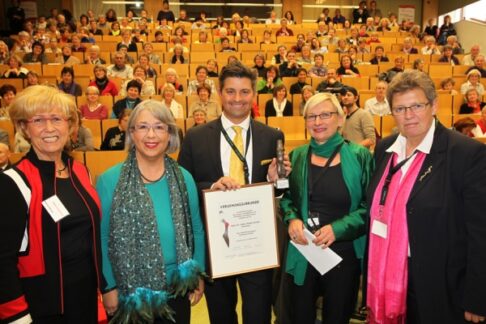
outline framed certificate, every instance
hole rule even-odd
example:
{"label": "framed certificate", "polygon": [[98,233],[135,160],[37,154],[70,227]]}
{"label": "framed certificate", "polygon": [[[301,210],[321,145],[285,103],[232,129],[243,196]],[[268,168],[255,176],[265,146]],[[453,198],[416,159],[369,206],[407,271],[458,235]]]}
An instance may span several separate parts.
{"label": "framed certificate", "polygon": [[239,189],[223,191],[217,190],[204,190],[203,192],[206,220],[206,226],[210,265],[210,271],[212,278],[217,278],[278,267],[279,263],[276,224],[276,214],[273,183],[260,183],[243,186]]}

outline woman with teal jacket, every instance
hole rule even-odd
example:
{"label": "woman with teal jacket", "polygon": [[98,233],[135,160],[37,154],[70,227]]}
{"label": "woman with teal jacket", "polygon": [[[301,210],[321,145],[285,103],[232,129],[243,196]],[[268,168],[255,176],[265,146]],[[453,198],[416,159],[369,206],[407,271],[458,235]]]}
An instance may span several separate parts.
{"label": "woman with teal jacket", "polygon": [[[348,323],[354,308],[359,287],[360,263],[364,249],[366,206],[365,194],[373,164],[371,155],[367,149],[357,144],[345,141],[339,132],[345,121],[343,109],[334,95],[327,93],[319,93],[309,99],[304,109],[304,115],[307,129],[312,138],[309,144],[299,147],[289,154],[293,170],[289,177],[290,187],[283,197],[280,203],[290,238],[296,244],[315,244],[324,248],[329,247],[343,258],[341,263],[322,276],[313,268],[293,245],[289,243],[286,265],[286,272],[291,276],[292,284],[290,296],[292,300],[291,319],[294,324],[314,324],[316,316],[316,299],[323,295],[322,322],[335,324]],[[315,239],[310,243],[304,236],[304,227],[314,233]]]}
{"label": "woman with teal jacket", "polygon": [[178,150],[179,144],[178,129],[170,111],[157,101],[147,100],[140,103],[133,111],[128,122],[127,133],[128,156],[125,162],[116,165],[101,175],[97,182],[97,190],[100,197],[103,214],[101,228],[103,274],[107,282],[103,297],[105,308],[109,316],[113,316],[112,323],[175,323],[190,324],[190,306],[195,304],[201,299],[204,289],[205,240],[203,226],[200,218],[197,189],[192,176],[167,155]]}

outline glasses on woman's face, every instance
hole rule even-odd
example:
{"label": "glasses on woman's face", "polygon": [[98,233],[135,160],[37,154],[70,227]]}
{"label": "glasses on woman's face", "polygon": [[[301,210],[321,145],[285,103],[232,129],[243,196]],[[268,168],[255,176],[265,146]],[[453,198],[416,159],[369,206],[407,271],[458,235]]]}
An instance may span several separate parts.
{"label": "glasses on woman's face", "polygon": [[315,123],[318,117],[321,121],[322,120],[330,119],[331,118],[333,114],[338,114],[338,112],[322,112],[322,113],[315,115],[308,115],[304,117],[307,122],[311,123]]}
{"label": "glasses on woman's face", "polygon": [[425,109],[429,104],[430,103],[418,103],[408,106],[400,106],[392,107],[391,110],[393,115],[400,115],[404,114],[407,110],[409,110],[414,113],[418,113],[424,111]]}
{"label": "glasses on woman's face", "polygon": [[56,116],[47,117],[35,116],[25,121],[29,124],[37,128],[43,128],[47,126],[47,122],[50,121],[51,125],[55,126],[55,127],[63,125],[67,120],[67,119],[61,116],[60,116],[54,115]]}
{"label": "glasses on woman's face", "polygon": [[149,133],[150,129],[152,129],[155,134],[159,136],[168,133],[169,129],[170,128],[166,125],[161,123],[156,124],[140,123],[141,124],[136,124],[133,128],[136,132],[142,135],[145,135]]}

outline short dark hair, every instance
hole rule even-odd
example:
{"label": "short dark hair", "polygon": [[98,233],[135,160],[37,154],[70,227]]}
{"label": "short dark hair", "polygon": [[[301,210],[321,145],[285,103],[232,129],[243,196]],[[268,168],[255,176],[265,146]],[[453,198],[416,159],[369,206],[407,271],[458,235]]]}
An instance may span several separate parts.
{"label": "short dark hair", "polygon": [[200,91],[204,89],[208,91],[209,96],[211,96],[211,86],[210,86],[206,83],[205,82],[203,83],[197,87],[197,93],[199,96]]}
{"label": "short dark hair", "polygon": [[141,92],[141,88],[142,88],[140,83],[139,82],[135,80],[132,80],[127,83],[126,90],[128,91],[129,88],[137,88],[139,93]]}
{"label": "short dark hair", "polygon": [[61,71],[61,76],[67,73],[71,74],[72,78],[74,79],[75,75],[74,77],[74,71],[72,67],[70,66],[65,66]]}
{"label": "short dark hair", "polygon": [[0,87],[0,97],[2,97],[9,92],[13,92],[15,95],[17,92],[16,87],[10,84],[5,84]]}
{"label": "short dark hair", "polygon": [[229,64],[222,68],[219,77],[219,83],[220,91],[222,91],[226,79],[235,77],[238,78],[246,78],[250,79],[253,92],[256,92],[256,85],[257,75],[249,68],[244,65],[238,61],[236,61]]}

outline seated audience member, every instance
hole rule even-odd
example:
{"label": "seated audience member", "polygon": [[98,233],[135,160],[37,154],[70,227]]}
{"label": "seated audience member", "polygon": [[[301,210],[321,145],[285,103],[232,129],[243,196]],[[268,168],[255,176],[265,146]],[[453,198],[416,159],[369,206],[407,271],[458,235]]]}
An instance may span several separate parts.
{"label": "seated audience member", "polygon": [[380,73],[379,76],[380,79],[385,81],[389,84],[395,76],[399,73],[404,72],[404,68],[405,60],[403,57],[396,57],[394,60],[394,66],[386,71],[385,73]]}
{"label": "seated audience member", "polygon": [[102,65],[96,65],[93,69],[95,79],[90,82],[88,86],[95,86],[99,91],[101,95],[106,95],[117,96],[119,91],[117,85],[112,81],[108,79],[107,74],[107,68]]}
{"label": "seated audience member", "polygon": [[454,79],[449,77],[450,78],[443,79],[440,84],[440,90],[446,91],[450,93],[452,95],[457,95],[458,93],[454,88],[455,84],[455,80]]}
{"label": "seated audience member", "polygon": [[97,23],[95,19],[91,19],[89,22],[89,27],[88,31],[93,35],[102,36],[103,34],[103,30],[99,28],[98,27]]}
{"label": "seated audience member", "polygon": [[406,37],[403,42],[402,51],[403,53],[408,54],[418,54],[418,50],[415,48],[413,46],[412,38],[410,37]]}
{"label": "seated audience member", "polygon": [[137,46],[135,42],[133,41],[132,36],[132,32],[129,30],[124,30],[121,32],[122,40],[121,42],[117,44],[117,46],[116,50],[119,51],[121,46],[124,45],[127,47],[128,52],[137,52]]}
{"label": "seated audience member", "polygon": [[37,73],[33,71],[29,71],[27,74],[26,80],[25,87],[33,86],[34,85],[38,85],[40,84],[39,79],[39,77]]}
{"label": "seated audience member", "polygon": [[155,38],[153,42],[156,43],[167,43],[167,40],[166,40],[162,31],[158,30],[157,30],[154,35],[154,39]]}
{"label": "seated audience member", "polygon": [[20,78],[24,79],[29,71],[24,67],[23,67],[21,62],[19,58],[18,58],[14,55],[13,55],[9,57],[8,62],[8,67],[3,74],[2,78]]}
{"label": "seated audience member", "polygon": [[464,54],[464,50],[461,45],[458,41],[457,36],[453,35],[451,35],[447,37],[447,45],[451,46],[453,51],[453,54],[456,55],[460,55]]}
{"label": "seated audience member", "polygon": [[207,118],[206,111],[200,108],[198,108],[193,111],[192,117],[194,121],[194,125],[191,127],[194,127],[205,124],[207,122]]}
{"label": "seated audience member", "polygon": [[82,90],[81,86],[74,81],[74,72],[73,68],[69,66],[65,66],[61,71],[61,80],[63,80],[59,83],[58,88],[65,93],[69,94],[73,96],[81,96],[82,94]]}
{"label": "seated audience member", "polygon": [[81,114],[81,118],[85,119],[89,119],[102,120],[108,118],[108,111],[107,107],[99,102],[99,93],[100,95],[99,89],[95,86],[88,86],[85,92],[87,102],[79,107],[79,110]]}
{"label": "seated audience member", "polygon": [[44,53],[50,53],[55,54],[55,58],[56,57],[62,54],[62,52],[61,48],[58,47],[58,39],[55,37],[51,37],[53,38],[50,38],[48,45],[45,49]]}
{"label": "seated audience member", "polygon": [[267,25],[274,24],[280,24],[280,20],[281,19],[277,18],[277,14],[273,9],[270,13],[270,17],[265,20],[265,24]]}
{"label": "seated audience member", "polygon": [[261,53],[257,53],[254,57],[253,62],[254,60],[254,65],[252,68],[258,71],[258,76],[259,77],[263,78],[266,74],[267,69],[265,66],[265,55]]}
{"label": "seated audience member", "polygon": [[350,30],[350,35],[347,39],[346,37],[346,43],[349,45],[358,45],[359,37],[358,29],[356,27],[352,27]]}
{"label": "seated audience member", "polygon": [[434,37],[432,36],[427,36],[424,38],[425,44],[425,45],[421,50],[421,54],[428,55],[440,55],[441,53],[436,44],[436,41]]}
{"label": "seated audience member", "polygon": [[364,110],[369,112],[372,115],[382,116],[391,114],[390,107],[388,102],[386,98],[386,92],[388,85],[388,83],[384,81],[380,81],[376,84],[375,91],[375,97],[368,99],[365,103]]}
{"label": "seated audience member", "polygon": [[104,139],[100,147],[100,150],[124,150],[125,146],[125,140],[129,117],[131,115],[132,109],[124,109],[120,114],[118,118],[118,126],[114,127],[108,129],[105,134]]}
{"label": "seated audience member", "polygon": [[8,59],[10,55],[9,49],[6,43],[2,41],[0,41],[0,64],[6,64],[8,63]]}
{"label": "seated audience member", "polygon": [[111,118],[119,118],[123,112],[123,111],[128,109],[133,110],[142,100],[140,99],[141,85],[138,81],[132,80],[127,83],[126,87],[126,91],[127,95],[125,98],[119,100],[114,104]]}
{"label": "seated audience member", "polygon": [[157,72],[150,64],[149,58],[148,55],[144,54],[140,54],[138,58],[138,62],[140,67],[144,68],[146,72],[148,78],[153,78],[157,77]]}
{"label": "seated audience member", "polygon": [[150,63],[155,64],[162,64],[162,62],[160,56],[154,53],[153,50],[153,44],[149,42],[145,42],[143,46],[144,54],[146,54],[149,58]]}
{"label": "seated audience member", "polygon": [[83,52],[83,54],[86,50],[86,48],[81,42],[81,41],[80,37],[76,34],[75,34],[71,37],[71,41],[72,45],[71,46],[72,52]]}
{"label": "seated audience member", "polygon": [[286,55],[287,57],[287,49],[285,45],[279,45],[277,49],[277,53],[272,57],[271,65],[281,64],[287,60]]}
{"label": "seated audience member", "polygon": [[300,66],[297,61],[296,57],[296,53],[293,51],[289,51],[286,56],[287,60],[287,61],[280,64],[279,69],[279,73],[281,77],[290,77],[297,76],[298,71],[300,67]]}
{"label": "seated audience member", "polygon": [[456,131],[464,135],[471,137],[476,137],[473,133],[473,131],[477,126],[476,122],[471,118],[469,117],[464,117],[466,118],[461,118],[454,122],[453,127]]}
{"label": "seated audience member", "polygon": [[231,64],[235,62],[238,62],[239,61],[238,57],[235,56],[235,55],[231,55],[227,57],[227,65]]}
{"label": "seated audience member", "polygon": [[275,44],[275,43],[272,39],[272,31],[270,30],[264,30],[263,34],[263,38],[261,42],[260,41],[260,45],[263,44]]}
{"label": "seated audience member", "polygon": [[317,92],[331,92],[336,91],[341,88],[343,87],[343,85],[339,80],[339,78],[337,74],[336,69],[332,68],[329,68],[325,77],[324,80],[319,83],[316,89]]}
{"label": "seated audience member", "polygon": [[203,84],[198,86],[197,90],[198,100],[193,102],[189,108],[189,116],[193,115],[194,110],[201,109],[205,111],[207,116],[208,120],[212,120],[217,118],[221,115],[222,111],[221,107],[219,103],[215,101],[210,99],[211,97],[211,88],[207,84]]}
{"label": "seated audience member", "polygon": [[348,51],[348,45],[345,39],[339,39],[337,43],[337,47],[334,51],[335,53],[342,54],[346,54]]}
{"label": "seated audience member", "polygon": [[439,62],[444,63],[448,63],[452,65],[459,65],[459,60],[458,58],[454,56],[452,46],[448,45],[444,45],[443,48],[442,56],[439,60]]}
{"label": "seated audience member", "polygon": [[37,41],[32,44],[32,52],[25,54],[23,58],[23,62],[26,63],[37,63],[46,64],[48,63],[48,59],[44,53],[44,45],[40,42]]}
{"label": "seated audience member", "polygon": [[477,120],[476,124],[477,124],[476,128],[475,129],[474,128],[472,132],[475,137],[486,137],[486,107],[483,107],[481,113],[481,118]]}
{"label": "seated audience member", "polygon": [[109,30],[108,35],[113,36],[120,36],[121,34],[120,24],[116,21],[114,22],[112,22],[112,23]]}
{"label": "seated audience member", "polygon": [[326,76],[327,72],[327,68],[324,64],[324,56],[319,53],[314,55],[314,65],[310,68],[308,72],[309,76],[314,77],[322,77]]}
{"label": "seated audience member", "polygon": [[196,44],[209,44],[211,43],[208,38],[208,32],[205,30],[200,30],[198,33],[198,39],[195,41],[193,42]]}
{"label": "seated audience member", "polygon": [[412,69],[421,71],[422,72],[426,72],[424,71],[425,67],[425,63],[423,59],[419,58],[418,58],[414,60],[412,65]]}
{"label": "seated audience member", "polygon": [[304,45],[302,48],[300,57],[297,59],[297,63],[300,65],[305,64],[312,64],[313,62],[312,54],[311,49],[309,45]]}
{"label": "seated audience member", "polygon": [[173,54],[170,60],[170,63],[173,64],[180,64],[189,63],[186,61],[188,61],[184,56],[183,46],[180,44],[176,44],[173,48]]}
{"label": "seated audience member", "polygon": [[219,76],[218,71],[218,64],[216,60],[214,59],[209,59],[206,63],[206,67],[208,71],[208,77],[217,77]]}
{"label": "seated audience member", "polygon": [[169,83],[167,83],[162,87],[161,91],[162,99],[162,105],[166,108],[170,110],[174,118],[179,119],[185,118],[184,117],[184,113],[183,108],[181,104],[175,100],[175,89],[173,85]]}
{"label": "seated audience member", "polygon": [[127,85],[130,81],[134,80],[138,82],[141,86],[140,96],[144,96],[145,97],[155,95],[155,88],[154,84],[152,80],[147,79],[147,73],[144,67],[139,65],[134,67],[133,80],[127,80],[122,84],[120,92],[120,96],[126,96]]}
{"label": "seated audience member", "polygon": [[382,62],[389,62],[389,58],[384,55],[384,50],[383,46],[376,46],[374,54],[374,56],[370,61],[370,63],[376,65]]}
{"label": "seated audience member", "polygon": [[0,109],[0,119],[9,119],[8,110],[11,104],[15,98],[17,91],[15,87],[13,85],[9,84],[3,84],[0,88],[0,96],[2,100],[2,105]]}
{"label": "seated audience member", "polygon": [[328,48],[325,46],[321,45],[321,42],[316,38],[312,38],[311,43],[310,41],[311,52],[314,56],[314,60],[316,54],[324,54],[328,52]]}
{"label": "seated audience member", "polygon": [[72,50],[70,46],[66,45],[65,44],[62,48],[62,55],[57,56],[55,60],[55,63],[71,66],[74,64],[79,64],[81,63],[79,59],[75,56],[72,55]]}
{"label": "seated audience member", "polygon": [[296,52],[296,53],[300,53],[302,49],[302,48],[306,43],[305,39],[305,35],[301,33],[297,35],[297,41],[295,45],[293,46],[292,46],[290,50]]}
{"label": "seated audience member", "polygon": [[[9,148],[8,143],[0,142],[0,172],[2,172],[10,168],[11,166],[10,160],[11,153]],[[1,133],[1,129],[0,131]]]}
{"label": "seated audience member", "polygon": [[216,92],[214,81],[208,78],[208,71],[205,65],[199,65],[196,69],[196,78],[195,80],[191,80],[188,85],[187,95],[196,94],[197,94],[197,87],[205,83],[209,85],[211,89],[211,94],[215,94]]}
{"label": "seated audience member", "polygon": [[478,70],[480,73],[482,78],[486,78],[486,69],[484,68],[485,60],[484,56],[480,54],[476,56],[474,60],[474,65],[469,68],[466,72],[466,74],[470,72],[472,70]]}
{"label": "seated audience member", "polygon": [[307,70],[303,68],[300,68],[297,75],[297,82],[291,85],[290,90],[290,94],[301,94],[303,87],[309,85],[306,81],[307,81]]}
{"label": "seated audience member", "polygon": [[14,139],[14,153],[25,153],[29,151],[31,147],[31,145],[24,137],[21,132],[17,131],[15,134]]}
{"label": "seated audience member", "polygon": [[0,143],[5,143],[3,144],[9,145],[10,141],[8,132],[5,130],[1,128],[0,129]]}
{"label": "seated audience member", "polygon": [[273,93],[273,90],[275,86],[283,84],[279,74],[279,69],[274,65],[272,65],[267,68],[266,75],[261,79],[257,81],[256,89],[257,89],[258,94],[271,93]]}
{"label": "seated audience member", "polygon": [[265,117],[269,117],[274,116],[278,117],[289,116],[293,116],[293,107],[291,102],[287,100],[287,91],[284,85],[276,86],[273,91],[273,98],[267,101],[265,107]]}
{"label": "seated audience member", "polygon": [[474,60],[480,53],[480,46],[477,44],[475,44],[471,46],[470,52],[463,57],[462,64],[464,65],[473,66],[474,64]]}
{"label": "seated audience member", "polygon": [[102,65],[106,64],[106,61],[102,58],[100,56],[100,47],[97,45],[92,45],[87,51],[86,58],[84,62],[86,64],[92,64],[96,65],[100,64]]}
{"label": "seated audience member", "polygon": [[247,43],[253,43],[253,40],[250,39],[249,31],[247,29],[243,29],[241,32],[241,35],[239,41],[238,39],[238,44]]}
{"label": "seated audience member", "polygon": [[224,37],[222,38],[221,39],[221,47],[220,52],[236,52],[236,48],[231,46],[229,38],[225,37]]}
{"label": "seated audience member", "polygon": [[81,116],[78,110],[78,124],[74,126],[71,134],[69,144],[70,144],[69,151],[80,151],[84,152],[89,151],[94,151],[94,145],[93,136],[91,130],[83,125]]}
{"label": "seated audience member", "polygon": [[378,33],[376,32],[372,32],[370,37],[367,41],[368,46],[369,45],[373,43],[381,43],[381,42],[378,37]]}
{"label": "seated audience member", "polygon": [[481,74],[478,70],[474,69],[467,73],[467,77],[466,82],[462,84],[460,90],[461,94],[465,95],[468,89],[472,88],[476,89],[479,95],[482,96],[484,93],[484,87],[480,82],[481,78]]}
{"label": "seated audience member", "polygon": [[478,92],[475,88],[471,88],[466,91],[465,96],[465,101],[467,101],[460,106],[459,114],[479,114],[486,105],[486,103],[482,101],[480,96]]}
{"label": "seated audience member", "polygon": [[288,23],[287,19],[286,18],[282,18],[280,22],[281,28],[279,28],[276,32],[276,36],[294,36],[294,34],[292,30],[287,27]]}
{"label": "seated audience member", "polygon": [[111,78],[115,77],[123,79],[129,79],[133,78],[133,68],[129,65],[126,64],[126,59],[125,54],[119,51],[114,53],[114,61],[115,63],[107,67],[107,75],[110,79]]}
{"label": "seated audience member", "polygon": [[299,115],[303,115],[304,108],[306,103],[316,92],[312,86],[308,85],[307,85],[302,88],[301,97],[302,99],[299,106]]}
{"label": "seated audience member", "polygon": [[128,53],[128,48],[126,45],[122,44],[121,46],[120,44],[118,51],[124,55],[126,64],[128,64],[132,65],[135,63],[135,59],[130,55]]}
{"label": "seated audience member", "polygon": [[358,48],[354,45],[350,45],[348,49],[348,51],[347,56],[348,54],[351,58],[353,65],[363,64],[361,63],[363,63],[361,59],[358,57],[361,57],[361,55],[358,56]]}
{"label": "seated audience member", "polygon": [[346,76],[350,77],[359,76],[359,70],[353,65],[351,57],[346,54],[341,56],[340,62],[340,66],[336,71],[339,76]]}
{"label": "seated audience member", "polygon": [[172,68],[168,68],[165,72],[165,83],[162,83],[159,87],[159,93],[160,95],[162,89],[165,85],[166,84],[170,84],[174,86],[177,95],[178,94],[182,94],[184,90],[183,85],[179,82],[178,77],[177,71],[176,70]]}

